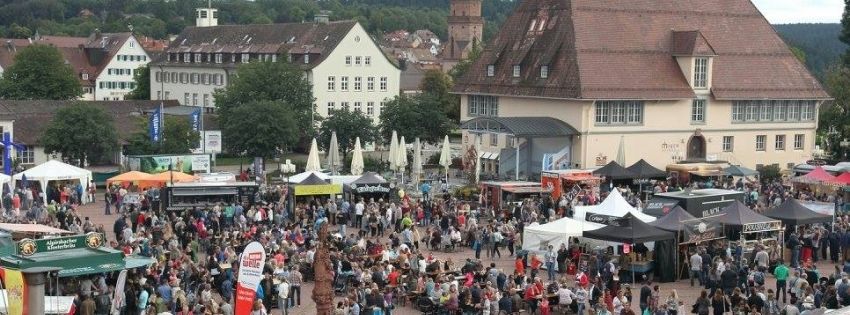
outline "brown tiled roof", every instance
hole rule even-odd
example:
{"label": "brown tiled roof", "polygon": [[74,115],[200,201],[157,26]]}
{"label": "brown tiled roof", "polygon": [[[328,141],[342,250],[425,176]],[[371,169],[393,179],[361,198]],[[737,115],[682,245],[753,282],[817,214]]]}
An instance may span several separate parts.
{"label": "brown tiled roof", "polygon": [[[31,145],[37,143],[43,131],[53,118],[57,110],[69,106],[79,101],[56,101],[48,100],[22,101],[0,100],[0,121],[14,120],[14,141]],[[145,113],[151,112],[160,106],[160,101],[148,100],[131,100],[129,101],[88,101],[84,103],[104,108],[112,116],[120,140],[124,144],[135,133],[139,131],[139,117]],[[166,107],[180,106],[176,100],[166,100],[162,106]]]}
{"label": "brown tiled roof", "polygon": [[[276,24],[242,25],[224,25],[208,27],[186,27],[165,51],[172,53],[196,52],[201,53],[256,53],[303,54],[307,52],[314,54],[311,58],[310,65],[315,66],[322,62],[329,52],[333,50],[357,23],[356,21],[336,21],[327,23],[298,23]],[[156,63],[166,63],[166,58],[160,58]]]}
{"label": "brown tiled roof", "polygon": [[698,31],[673,31],[672,33],[671,46],[672,44],[671,52],[673,56],[716,56],[717,54],[702,34]]}
{"label": "brown tiled roof", "polygon": [[[0,67],[7,68],[13,63],[16,55],[19,50],[31,45],[38,44],[49,45],[57,48],[63,56],[66,62],[74,71],[83,86],[94,86],[96,78],[106,67],[112,58],[130,37],[132,33],[103,33],[101,34],[93,34],[87,37],[40,36],[36,39],[0,39]],[[90,76],[88,80],[81,79],[84,72]]]}
{"label": "brown tiled roof", "polygon": [[[767,21],[749,0],[716,0],[688,1],[686,5],[681,0],[638,0],[625,2],[616,0],[524,0],[506,21],[496,39],[486,47],[481,57],[455,86],[455,93],[510,95],[572,99],[678,99],[693,98],[694,94],[675,59],[675,52],[687,51],[702,55],[710,48],[716,55],[713,60],[712,93],[718,99],[774,98],[779,99],[825,99],[829,97],[818,82],[794,56]],[[687,36],[686,31],[699,31],[688,49],[672,44],[674,35]],[[539,78],[540,68],[543,64],[548,66],[548,79]],[[495,65],[495,77],[486,77],[487,64]],[[513,65],[521,65],[521,75],[517,78],[512,77]]]}

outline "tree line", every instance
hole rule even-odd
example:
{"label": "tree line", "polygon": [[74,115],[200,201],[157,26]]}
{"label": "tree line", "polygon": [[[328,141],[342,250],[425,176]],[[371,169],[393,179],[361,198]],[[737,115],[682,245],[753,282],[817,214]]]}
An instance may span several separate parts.
{"label": "tree line", "polygon": [[[194,25],[196,8],[207,6],[207,0],[183,0],[177,1],[155,0],[138,1],[128,0],[39,0],[23,1],[8,0],[0,2],[0,36],[15,38],[30,38],[36,31],[42,35],[87,36],[97,29],[106,32],[125,32],[131,29],[138,34],[164,40],[170,34],[178,34],[187,26]],[[219,24],[258,24],[300,22],[309,21],[322,11],[330,11],[332,20],[351,19],[359,21],[369,32],[376,35],[400,29],[408,30],[429,29],[445,40],[447,31],[446,16],[448,12],[448,0],[355,0],[351,1],[269,0],[246,1],[242,0],[219,0],[211,2],[219,11]],[[483,0],[482,14],[486,22],[484,32],[485,39],[494,36],[516,2],[508,0]]]}

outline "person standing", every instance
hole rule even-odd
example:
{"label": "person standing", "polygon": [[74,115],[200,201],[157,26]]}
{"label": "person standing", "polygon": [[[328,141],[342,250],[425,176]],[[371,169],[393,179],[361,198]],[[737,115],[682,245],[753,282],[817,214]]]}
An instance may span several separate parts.
{"label": "person standing", "polygon": [[303,280],[300,272],[297,267],[292,267],[292,271],[291,269],[289,278],[290,277],[289,281],[290,285],[290,305],[295,306],[300,306],[301,285]]}
{"label": "person standing", "polygon": [[787,294],[786,283],[789,271],[789,270],[784,264],[782,260],[779,260],[775,268],[773,273],[776,279],[776,296],[778,301],[779,295],[783,296],[782,297],[782,303],[786,303],[786,298]]}
{"label": "person standing", "polygon": [[701,286],[705,285],[702,276],[702,270],[703,262],[701,257],[698,252],[694,252],[690,258],[690,284],[693,288],[694,284],[694,279],[696,278]]}
{"label": "person standing", "polygon": [[290,286],[286,278],[285,277],[280,279],[281,281],[277,288],[278,292],[278,306],[282,313],[282,315],[288,315],[288,305]]}
{"label": "person standing", "polygon": [[643,314],[649,306],[649,302],[652,295],[652,291],[650,287],[650,281],[644,279],[643,285],[640,290],[639,305],[641,310],[641,314]]}
{"label": "person standing", "polygon": [[557,254],[554,250],[552,245],[548,245],[548,250],[545,255],[545,260],[547,271],[549,281],[554,281],[556,277],[557,267],[556,268],[557,258]]}

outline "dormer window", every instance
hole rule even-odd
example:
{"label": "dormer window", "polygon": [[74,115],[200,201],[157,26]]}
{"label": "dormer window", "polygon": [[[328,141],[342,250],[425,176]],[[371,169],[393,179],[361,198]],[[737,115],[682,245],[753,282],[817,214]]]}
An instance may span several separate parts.
{"label": "dormer window", "polygon": [[191,58],[191,53],[184,53],[183,60],[184,63],[186,63],[190,62]]}
{"label": "dormer window", "polygon": [[305,54],[304,57],[304,64],[309,64],[310,61],[309,54]]}
{"label": "dormer window", "polygon": [[202,54],[198,53],[194,54],[194,61],[195,63],[199,63],[202,62]]}
{"label": "dormer window", "polygon": [[694,59],[694,73],[693,84],[695,88],[707,88],[708,57],[699,57]]}
{"label": "dormer window", "polygon": [[217,53],[216,55],[215,53],[215,63],[219,64],[222,63],[222,55],[221,53]]}
{"label": "dormer window", "polygon": [[241,62],[244,63],[248,63],[249,59],[249,54],[245,53],[242,53],[241,56]]}
{"label": "dormer window", "polygon": [[514,65],[513,67],[512,76],[515,77],[519,77],[520,75],[521,69],[520,65]]}
{"label": "dormer window", "polygon": [[547,65],[544,65],[540,67],[540,78],[548,78],[548,74],[549,70]]}
{"label": "dormer window", "polygon": [[494,65],[490,64],[492,65],[487,65],[486,74],[489,77],[493,77],[494,75],[495,70]]}

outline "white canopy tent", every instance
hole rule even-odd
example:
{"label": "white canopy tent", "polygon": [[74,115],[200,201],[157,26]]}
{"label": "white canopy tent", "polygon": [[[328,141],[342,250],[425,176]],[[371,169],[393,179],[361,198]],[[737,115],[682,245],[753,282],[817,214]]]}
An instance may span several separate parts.
{"label": "white canopy tent", "polygon": [[[57,314],[61,315],[70,314],[75,310],[74,303],[75,296],[44,296],[44,314]],[[9,314],[8,309],[8,305],[9,301],[7,291],[3,288],[0,292],[0,314]]]}
{"label": "white canopy tent", "polygon": [[12,181],[12,177],[8,175],[0,173],[0,187],[5,187],[5,185],[9,185]]}
{"label": "white canopy tent", "polygon": [[297,184],[303,181],[307,178],[312,174],[314,174],[321,179],[326,181],[332,178],[331,177],[331,176],[327,174],[321,172],[315,171],[306,171],[301,173],[293,175],[289,177],[288,178],[289,183]]}
{"label": "white canopy tent", "polygon": [[565,217],[542,225],[534,225],[526,227],[523,232],[523,238],[522,249],[534,253],[541,253],[545,252],[548,245],[552,245],[557,250],[563,244],[568,244],[569,238],[574,237],[581,237],[584,231],[594,230],[605,226],[601,224],[572,219],[572,218]]}
{"label": "white canopy tent", "polygon": [[[42,195],[43,202],[47,203],[47,189],[49,181],[66,181],[64,180],[78,181],[82,186],[84,192],[88,191],[89,185],[93,178],[92,172],[78,167],[54,160],[51,160],[12,176],[16,183],[22,180],[25,174],[28,181],[38,181],[40,185],[43,196]],[[88,202],[87,198],[83,198],[83,204]]]}
{"label": "white canopy tent", "polygon": [[586,214],[590,213],[618,217],[623,217],[627,214],[630,213],[639,219],[644,222],[651,222],[656,220],[655,217],[642,213],[628,203],[623,197],[617,189],[613,189],[607,198],[597,205],[589,206],[579,206],[575,208],[574,216],[577,220],[584,221],[586,220]]}

